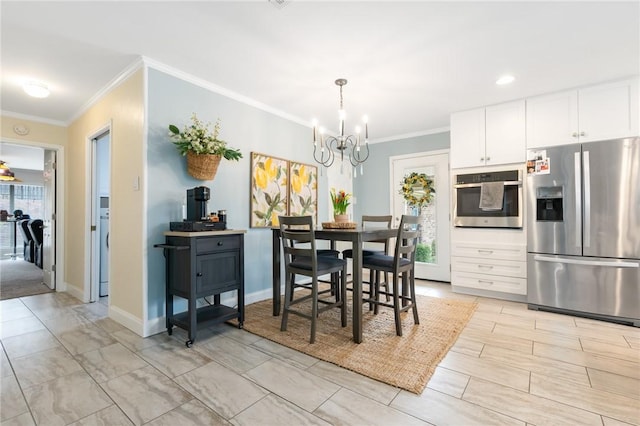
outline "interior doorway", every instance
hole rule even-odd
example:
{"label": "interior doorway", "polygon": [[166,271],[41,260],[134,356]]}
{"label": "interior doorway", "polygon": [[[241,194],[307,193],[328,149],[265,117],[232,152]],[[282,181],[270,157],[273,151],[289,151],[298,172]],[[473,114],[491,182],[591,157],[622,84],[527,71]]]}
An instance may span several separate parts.
{"label": "interior doorway", "polygon": [[[450,262],[449,207],[450,203],[449,186],[449,156],[448,151],[433,151],[402,156],[390,157],[391,180],[390,184],[392,211],[394,218],[394,224],[398,227],[402,214],[422,215],[422,225],[422,232],[418,246],[415,269],[416,277],[430,280],[450,282]],[[400,192],[401,181],[412,172],[423,173],[434,182],[435,193],[431,201],[427,206],[420,208],[409,206]]]}
{"label": "interior doorway", "polygon": [[100,301],[108,304],[109,286],[109,215],[110,193],[110,128],[98,132],[91,140],[91,216],[91,270],[90,274],[91,280],[89,302],[95,302]]}

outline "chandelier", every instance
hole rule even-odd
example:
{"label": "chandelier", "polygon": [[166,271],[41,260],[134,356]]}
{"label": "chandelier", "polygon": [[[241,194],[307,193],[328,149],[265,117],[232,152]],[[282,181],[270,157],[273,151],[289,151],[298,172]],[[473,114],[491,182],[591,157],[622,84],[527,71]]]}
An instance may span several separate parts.
{"label": "chandelier", "polygon": [[340,159],[340,170],[343,174],[344,157],[347,156],[350,163],[353,168],[353,176],[357,177],[357,166],[360,165],[360,174],[363,174],[363,163],[369,158],[368,135],[368,119],[365,115],[363,118],[364,128],[364,147],[362,150],[361,135],[361,130],[360,126],[355,126],[355,135],[345,135],[345,119],[346,115],[343,105],[342,87],[347,84],[347,79],[338,79],[334,82],[340,89],[339,123],[338,136],[325,136],[323,128],[317,128],[317,122],[314,121],[313,130],[314,158],[316,162],[328,168],[333,164],[338,154]]}
{"label": "chandelier", "polygon": [[21,182],[21,180],[16,178],[14,172],[12,172],[10,168],[7,166],[5,161],[0,160],[0,181],[12,181]]}

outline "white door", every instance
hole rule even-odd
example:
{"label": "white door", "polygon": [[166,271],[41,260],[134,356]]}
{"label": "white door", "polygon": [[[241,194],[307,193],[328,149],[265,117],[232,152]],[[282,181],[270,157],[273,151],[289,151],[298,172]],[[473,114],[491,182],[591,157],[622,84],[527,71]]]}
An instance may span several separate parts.
{"label": "white door", "polygon": [[44,157],[44,168],[43,172],[44,184],[43,202],[44,206],[43,221],[43,240],[42,244],[43,278],[44,283],[51,289],[55,289],[55,248],[56,208],[56,150],[45,150]]}
{"label": "white door", "polygon": [[[423,218],[423,229],[418,248],[418,253],[416,263],[416,278],[450,282],[450,271],[449,198],[449,154],[445,151],[437,151],[430,153],[420,153],[407,156],[391,157],[391,197],[392,203],[391,210],[397,227],[403,214],[421,214]],[[431,203],[420,211],[407,205],[400,192],[401,184],[405,177],[412,172],[424,173],[434,181],[435,194]]]}

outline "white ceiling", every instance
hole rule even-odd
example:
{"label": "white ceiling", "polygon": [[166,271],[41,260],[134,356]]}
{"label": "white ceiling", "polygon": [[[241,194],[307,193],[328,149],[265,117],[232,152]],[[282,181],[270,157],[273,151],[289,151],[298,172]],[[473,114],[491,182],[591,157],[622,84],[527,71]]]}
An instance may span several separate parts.
{"label": "white ceiling", "polygon": [[[330,129],[337,127],[338,88],[333,84],[336,77],[349,79],[343,95],[349,128],[365,112],[370,118],[370,137],[375,141],[447,128],[451,112],[634,75],[640,72],[640,2],[436,2],[290,1],[282,8],[266,1],[228,1],[172,2],[82,1],[40,2],[3,0],[0,4],[2,78],[1,99],[3,112],[69,123],[97,93],[142,55],[307,122],[315,118]],[[28,98],[18,84],[29,76],[48,82],[52,95],[46,99]],[[503,73],[512,73],[517,79],[511,86],[499,87],[493,83]]]}

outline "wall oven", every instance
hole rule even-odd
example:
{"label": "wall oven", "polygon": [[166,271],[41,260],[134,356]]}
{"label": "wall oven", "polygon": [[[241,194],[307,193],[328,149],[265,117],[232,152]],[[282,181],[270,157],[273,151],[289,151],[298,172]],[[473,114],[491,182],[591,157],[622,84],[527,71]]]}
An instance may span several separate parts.
{"label": "wall oven", "polygon": [[[522,170],[509,170],[460,174],[455,175],[453,190],[453,223],[455,227],[519,228],[523,227],[523,201]],[[482,184],[501,182],[504,186],[502,208],[485,209],[481,207],[481,193],[490,186]]]}

